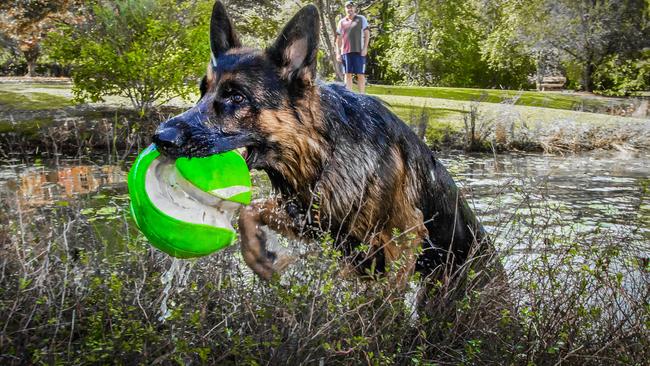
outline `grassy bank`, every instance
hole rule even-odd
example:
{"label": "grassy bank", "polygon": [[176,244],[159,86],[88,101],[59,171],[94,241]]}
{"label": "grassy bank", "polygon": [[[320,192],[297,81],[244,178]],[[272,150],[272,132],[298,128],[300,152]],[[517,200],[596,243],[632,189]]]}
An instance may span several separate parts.
{"label": "grassy bank", "polygon": [[[598,149],[650,149],[650,120],[570,110],[572,103],[584,103],[588,99],[595,103],[605,103],[606,98],[586,98],[546,93],[465,89],[435,88],[388,87],[372,86],[370,91],[389,104],[392,110],[419,133],[429,145],[436,149],[508,150],[529,150],[559,153]],[[133,140],[147,138],[146,133],[167,117],[188,107],[190,103],[175,99],[170,107],[143,120],[128,108],[125,98],[112,97],[101,103],[79,106],[72,102],[71,86],[21,83],[1,83],[0,88],[0,133],[6,143],[33,144],[63,138],[62,146],[81,145],[88,146],[105,145],[106,138],[96,126],[111,123],[113,130],[128,127],[124,132],[110,132],[111,137],[121,136],[109,143],[127,145]],[[533,105],[551,103],[554,108],[538,107]],[[138,136],[132,134],[139,131],[145,131]],[[471,101],[477,98],[484,101]],[[80,134],[75,130],[86,131]]]}
{"label": "grassy bank", "polygon": [[113,97],[102,103],[78,104],[74,102],[70,85],[55,84],[51,85],[28,83],[0,83],[0,156],[5,158],[17,153],[27,156],[34,154],[48,154],[77,156],[99,152],[119,159],[136,152],[150,142],[150,136],[161,121],[181,111],[178,107],[164,107],[149,116],[140,116],[138,112],[131,109],[125,99]]}
{"label": "grassy bank", "polygon": [[530,106],[557,109],[603,112],[631,103],[622,98],[610,98],[593,95],[581,95],[558,92],[545,92],[487,89],[459,88],[431,87],[397,86],[371,85],[367,88],[368,93],[379,95],[417,97],[443,99],[461,101],[480,101],[488,103],[501,103],[505,101],[513,101],[515,105]]}
{"label": "grassy bank", "polygon": [[27,110],[36,110],[53,109],[67,107],[73,105],[73,102],[68,98],[44,92],[33,92],[23,93],[16,91],[3,90],[0,93],[0,110],[5,112]]}
{"label": "grassy bank", "polygon": [[480,142],[473,145],[473,150],[521,150],[544,151],[554,153],[573,152],[598,149],[650,149],[650,119],[615,116],[600,113],[596,113],[518,105],[511,103],[495,103],[390,95],[376,95],[387,103],[396,114],[415,129],[422,129],[422,119],[426,120],[425,131],[420,133],[428,144],[437,149],[448,148],[467,149],[473,125],[474,134],[473,138]]}
{"label": "grassy bank", "polygon": [[[414,127],[421,126],[423,118],[427,120],[426,131],[421,134],[433,148],[456,148],[478,150],[534,150],[558,153],[598,149],[650,149],[650,119],[628,117],[640,104],[640,100],[564,93],[482,89],[393,86],[372,85],[368,87],[369,92],[390,104],[392,109],[405,121]],[[473,124],[475,136],[470,136]],[[475,143],[468,140],[480,141]]]}

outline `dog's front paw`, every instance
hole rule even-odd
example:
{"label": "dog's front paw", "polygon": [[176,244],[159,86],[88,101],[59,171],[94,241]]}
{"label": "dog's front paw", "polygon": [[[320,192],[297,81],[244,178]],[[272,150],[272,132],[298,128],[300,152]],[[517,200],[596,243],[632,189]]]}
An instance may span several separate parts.
{"label": "dog's front paw", "polygon": [[284,253],[270,252],[275,256],[275,260],[273,262],[273,269],[275,273],[282,273],[286,268],[297,260],[295,256]]}
{"label": "dog's front paw", "polygon": [[239,222],[241,250],[244,261],[259,277],[265,280],[271,280],[275,274],[281,273],[287,266],[295,261],[295,258],[284,251],[269,250],[267,232],[263,229],[263,224],[260,220],[259,210],[254,207],[249,206],[241,210]]}

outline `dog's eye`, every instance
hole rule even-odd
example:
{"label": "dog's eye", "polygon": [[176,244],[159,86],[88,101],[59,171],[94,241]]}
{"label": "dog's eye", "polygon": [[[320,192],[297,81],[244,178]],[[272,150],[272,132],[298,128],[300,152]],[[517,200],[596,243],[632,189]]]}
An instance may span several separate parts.
{"label": "dog's eye", "polygon": [[238,104],[242,103],[245,99],[245,97],[241,94],[237,93],[233,93],[229,98],[233,103]]}

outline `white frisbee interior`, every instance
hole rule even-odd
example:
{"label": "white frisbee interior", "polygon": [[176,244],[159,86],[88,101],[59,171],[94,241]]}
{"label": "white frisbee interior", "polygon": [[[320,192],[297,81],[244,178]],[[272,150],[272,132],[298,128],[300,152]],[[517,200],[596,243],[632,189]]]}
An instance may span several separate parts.
{"label": "white frisbee interior", "polygon": [[231,222],[234,213],[240,204],[222,199],[197,188],[179,174],[173,161],[162,156],[153,160],[146,173],[145,182],[145,190],[148,197],[155,206],[166,215],[187,223],[211,225],[211,226],[224,228],[234,231]]}

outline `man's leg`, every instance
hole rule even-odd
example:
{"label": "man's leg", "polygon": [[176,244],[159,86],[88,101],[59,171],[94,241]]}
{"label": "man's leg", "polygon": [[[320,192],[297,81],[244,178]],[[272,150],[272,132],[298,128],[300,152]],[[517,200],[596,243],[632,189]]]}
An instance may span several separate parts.
{"label": "man's leg", "polygon": [[366,79],[365,74],[357,74],[357,80],[359,91],[359,93],[364,94],[365,94],[365,89]]}
{"label": "man's leg", "polygon": [[345,83],[347,88],[352,91],[353,89],[353,74],[347,73],[345,75]]}

